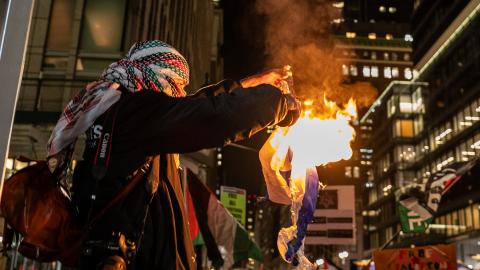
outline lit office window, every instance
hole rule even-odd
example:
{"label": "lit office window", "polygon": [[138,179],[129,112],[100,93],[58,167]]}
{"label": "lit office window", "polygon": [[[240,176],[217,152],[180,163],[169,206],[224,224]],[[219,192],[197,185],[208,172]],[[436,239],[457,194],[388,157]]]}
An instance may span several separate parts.
{"label": "lit office window", "polygon": [[383,192],[383,195],[386,196],[391,192],[393,187],[390,183],[390,179],[387,179],[385,180],[380,183],[380,187]]}
{"label": "lit office window", "polygon": [[480,132],[475,135],[475,136],[472,140],[470,144],[470,149],[476,152],[476,156],[479,156],[480,154]]}
{"label": "lit office window", "polygon": [[424,112],[424,106],[422,94],[422,89],[423,88],[419,87],[412,93],[412,98],[413,108],[414,112],[420,113]]}
{"label": "lit office window", "polygon": [[375,51],[372,51],[371,54],[371,58],[372,60],[376,60],[377,59],[377,55]]}
{"label": "lit office window", "polygon": [[353,177],[352,176],[352,167],[350,166],[346,166],[345,169],[345,176],[349,178]]}
{"label": "lit office window", "polygon": [[391,67],[384,67],[384,77],[387,78],[391,78],[392,76],[392,74]]}
{"label": "lit office window", "polygon": [[448,122],[435,129],[435,134],[434,132],[435,140],[435,147],[438,145],[442,144],[449,140],[452,136],[453,128],[452,130],[450,122]]}
{"label": "lit office window", "polygon": [[416,115],[414,119],[414,128],[415,136],[423,131],[424,124],[423,120],[423,116],[421,115]]}
{"label": "lit office window", "polygon": [[337,19],[333,19],[332,22],[336,24],[341,24],[339,23],[343,22],[343,19],[339,18],[335,18]]}
{"label": "lit office window", "polygon": [[413,78],[413,74],[411,68],[405,68],[404,71],[404,75],[405,79],[410,80]]}
{"label": "lit office window", "polygon": [[413,137],[414,135],[413,120],[407,119],[405,120],[397,120],[396,119],[395,124],[393,127],[393,133],[394,137]]}
{"label": "lit office window", "polygon": [[72,45],[72,38],[73,18],[74,8],[75,2],[70,0],[54,0],[53,3],[50,18],[49,29],[48,27],[47,49],[58,50],[68,50]]}
{"label": "lit office window", "polygon": [[470,206],[472,214],[472,219],[473,229],[479,229],[480,227],[480,206],[478,203]]}
{"label": "lit office window", "polygon": [[379,75],[378,67],[377,66],[373,66],[372,65],[371,70],[370,72],[372,77],[378,77]]}
{"label": "lit office window", "polygon": [[389,6],[388,11],[393,14],[394,13],[396,13],[397,9],[396,7],[390,7]]}
{"label": "lit office window", "polygon": [[386,34],[385,38],[388,40],[392,40],[393,39],[393,35],[391,34]]}
{"label": "lit office window", "polygon": [[446,167],[450,164],[454,162],[455,160],[454,156],[453,158],[453,153],[448,153],[448,155],[445,154],[440,158],[435,161],[436,165],[436,170],[439,171]]}
{"label": "lit office window", "polygon": [[356,178],[360,178],[360,168],[358,166],[354,166],[353,169],[353,177]]}
{"label": "lit office window", "polygon": [[369,39],[376,39],[376,33],[369,33],[368,36]]}
{"label": "lit office window", "polygon": [[[337,1],[332,4],[332,5],[337,8],[342,9],[344,6],[344,1]],[[215,1],[220,2],[219,0],[215,0]]]}
{"label": "lit office window", "polygon": [[380,160],[376,163],[377,169],[377,171],[381,173],[382,172],[387,172],[390,167],[391,164],[390,159],[390,155],[388,152],[386,155],[379,159]]}
{"label": "lit office window", "polygon": [[464,208],[458,210],[458,223],[460,232],[463,233],[465,231],[466,231],[465,210]]}
{"label": "lit office window", "polygon": [[389,58],[389,53],[388,52],[384,52],[383,57],[384,55],[384,60],[389,60],[390,56]]}
{"label": "lit office window", "polygon": [[399,100],[399,104],[400,112],[405,113],[412,113],[413,111],[413,106],[410,95],[400,95]]}
{"label": "lit office window", "polygon": [[364,66],[362,70],[362,73],[364,77],[370,77],[370,67],[368,66]]}
{"label": "lit office window", "polygon": [[370,204],[376,201],[377,199],[377,193],[375,189],[371,189],[369,192],[368,201]]}
{"label": "lit office window", "polygon": [[350,75],[349,74],[349,69],[347,65],[343,64],[342,67],[342,74],[346,76]]}
{"label": "lit office window", "polygon": [[480,101],[478,98],[477,100],[473,100],[468,106],[464,107],[464,109],[459,111],[454,117],[454,128],[455,132],[459,132],[473,125],[475,122],[480,121]]}
{"label": "lit office window", "polygon": [[413,42],[413,36],[410,34],[406,34],[404,38],[405,41],[409,42]]}
{"label": "lit office window", "polygon": [[356,66],[354,65],[350,65],[350,75],[353,76],[358,76],[358,70]]}
{"label": "lit office window", "polygon": [[473,205],[470,205],[465,208],[466,223],[467,229],[472,230],[474,228],[474,224]]}
{"label": "lit office window", "polygon": [[395,114],[396,110],[395,98],[393,95],[387,102],[387,117],[389,118],[393,115]]}
{"label": "lit office window", "polygon": [[475,99],[472,103],[467,106],[464,110],[464,117],[465,121],[469,121],[473,123],[474,123],[480,120],[480,117],[478,112],[476,109],[478,104],[476,100]]}
{"label": "lit office window", "polygon": [[380,6],[379,8],[379,12],[384,13],[386,12],[386,7],[384,6]]}
{"label": "lit office window", "polygon": [[404,61],[410,61],[410,54],[408,53],[404,53],[403,58]]}
{"label": "lit office window", "polygon": [[122,37],[124,30],[126,0],[104,0],[100,1],[92,0],[87,0],[85,10],[84,21],[81,40],[81,49],[85,52],[98,52],[113,53],[120,52],[122,48]]}
{"label": "lit office window", "polygon": [[394,78],[398,78],[399,76],[399,71],[398,67],[393,67],[391,71],[392,73],[392,77]]}
{"label": "lit office window", "polygon": [[[412,145],[397,145],[394,150],[395,152],[395,161],[398,162],[413,162],[415,159],[416,154],[414,150],[414,146]],[[413,176],[408,177],[411,178],[413,178]]]}
{"label": "lit office window", "polygon": [[349,38],[355,38],[356,37],[356,33],[354,32],[346,32],[346,37]]}

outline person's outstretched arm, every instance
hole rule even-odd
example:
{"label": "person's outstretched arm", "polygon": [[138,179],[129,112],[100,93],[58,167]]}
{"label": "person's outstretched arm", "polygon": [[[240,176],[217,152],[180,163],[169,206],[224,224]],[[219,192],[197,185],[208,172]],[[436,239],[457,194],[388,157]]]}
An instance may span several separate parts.
{"label": "person's outstretched arm", "polygon": [[128,94],[121,99],[116,133],[114,137],[115,146],[111,149],[130,151],[141,151],[148,155],[163,153],[180,153],[191,152],[206,148],[221,146],[228,142],[237,141],[251,136],[267,126],[276,124],[284,118],[288,110],[288,98],[272,85],[263,84],[250,88],[239,88],[213,96],[202,95],[183,98],[174,98],[161,93],[147,91],[142,93]]}

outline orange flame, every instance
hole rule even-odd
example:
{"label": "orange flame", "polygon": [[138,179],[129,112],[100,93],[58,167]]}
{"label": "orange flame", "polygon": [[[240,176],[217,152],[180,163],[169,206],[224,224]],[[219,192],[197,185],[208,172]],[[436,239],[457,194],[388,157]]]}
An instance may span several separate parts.
{"label": "orange flame", "polygon": [[305,110],[300,118],[295,125],[287,128],[280,128],[276,129],[270,141],[271,146],[276,150],[270,165],[273,169],[277,170],[284,166],[286,153],[290,147],[294,154],[292,161],[292,174],[293,178],[301,177],[305,175],[305,170],[310,167],[323,165],[328,163],[350,158],[353,154],[349,143],[354,139],[355,133],[353,128],[350,124],[351,120],[357,117],[355,102],[351,98],[344,108],[339,107],[335,102],[327,100],[324,96],[324,109],[321,115],[314,115],[312,108],[316,104],[311,100],[307,100],[303,102]]}

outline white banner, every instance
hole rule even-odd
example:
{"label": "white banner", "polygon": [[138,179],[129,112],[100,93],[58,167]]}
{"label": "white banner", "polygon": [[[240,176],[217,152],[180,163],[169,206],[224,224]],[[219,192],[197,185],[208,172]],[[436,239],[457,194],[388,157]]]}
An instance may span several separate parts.
{"label": "white banner", "polygon": [[305,244],[316,245],[354,245],[356,242],[355,219],[355,191],[353,185],[344,185],[340,186],[328,186],[319,192],[316,209],[314,213],[314,219],[312,223],[308,225],[307,234]]}

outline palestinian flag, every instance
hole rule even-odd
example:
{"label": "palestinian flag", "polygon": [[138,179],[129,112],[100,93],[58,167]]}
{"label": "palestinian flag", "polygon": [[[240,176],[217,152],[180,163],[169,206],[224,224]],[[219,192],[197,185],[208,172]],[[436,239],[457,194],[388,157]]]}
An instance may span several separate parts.
{"label": "palestinian flag", "polygon": [[217,198],[190,170],[188,173],[188,189],[191,195],[199,227],[207,248],[207,255],[215,267],[223,266],[223,269],[229,269],[238,262],[251,258],[260,261],[264,260],[259,248],[252,239],[249,238],[248,233],[244,228],[228,211]]}
{"label": "palestinian flag", "polygon": [[463,175],[476,165],[478,159],[476,158],[470,161],[455,163],[433,174],[424,186],[418,185],[408,189],[404,194],[398,194],[398,205],[403,232],[424,232],[432,220],[438,209],[442,196],[456,183],[461,179]]}
{"label": "palestinian flag", "polygon": [[190,235],[194,245],[203,245],[204,241],[202,236],[196,215],[196,214],[193,202],[189,191],[187,191],[187,208],[189,224]]}

